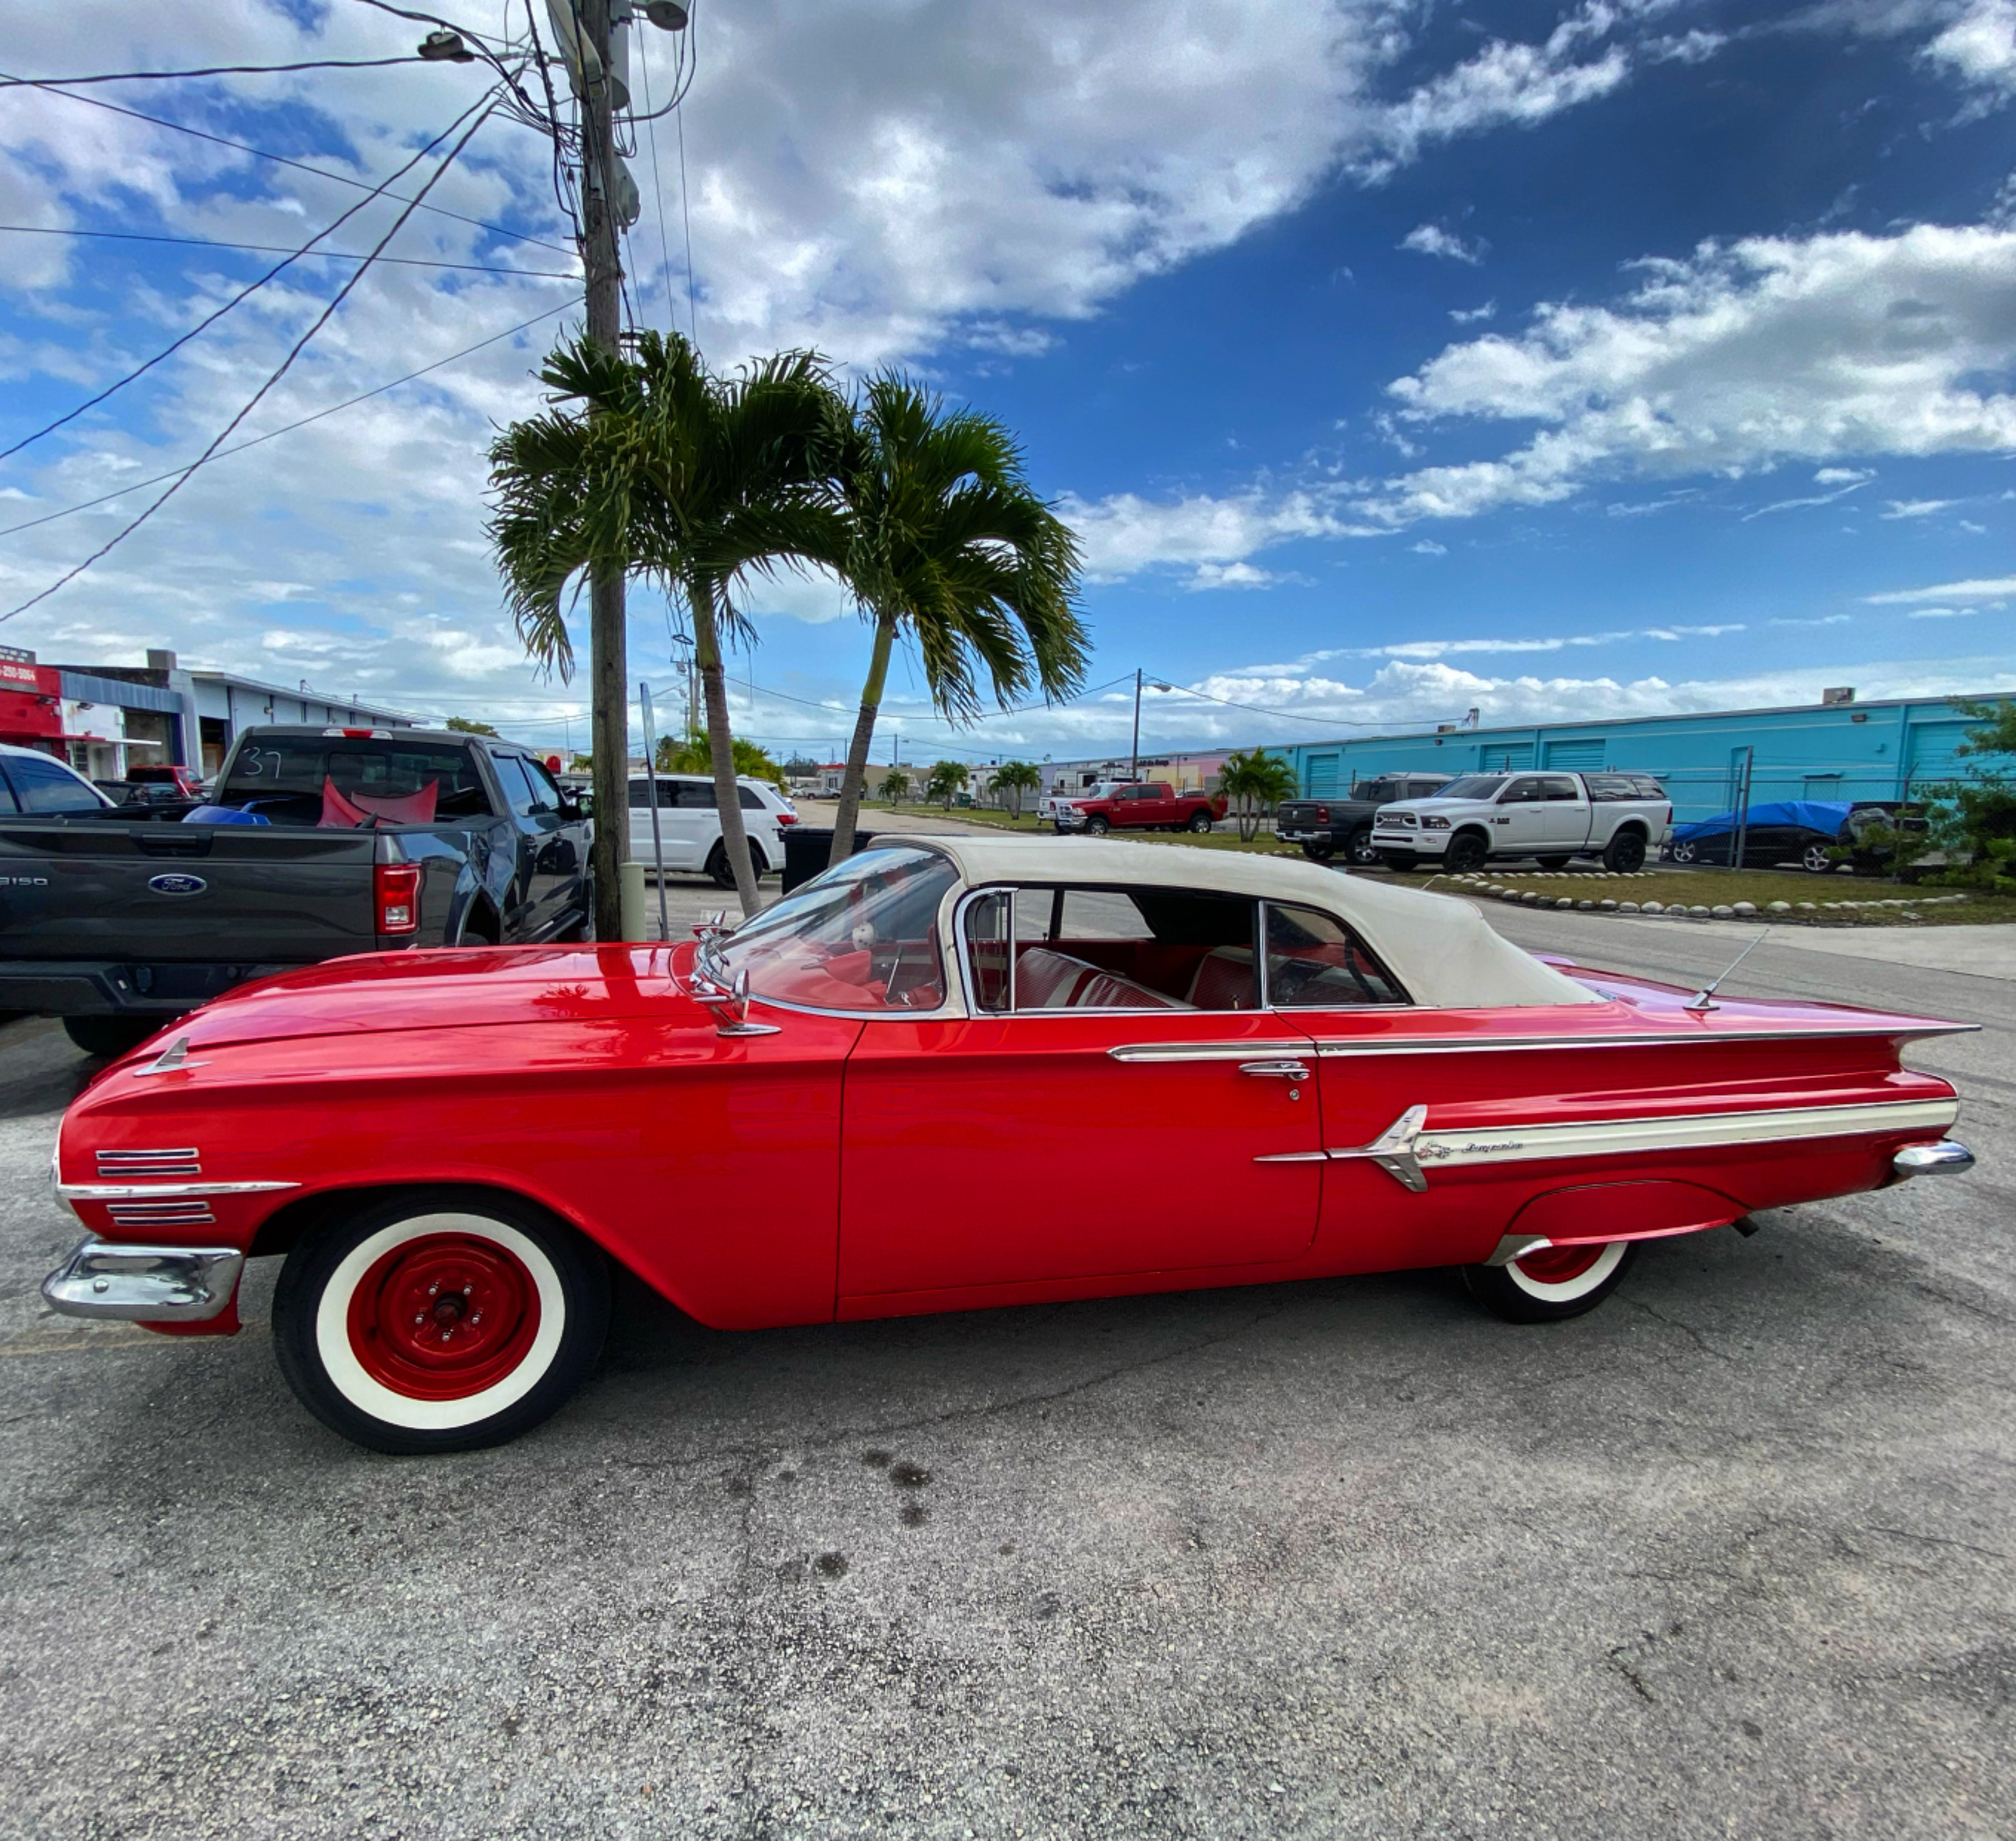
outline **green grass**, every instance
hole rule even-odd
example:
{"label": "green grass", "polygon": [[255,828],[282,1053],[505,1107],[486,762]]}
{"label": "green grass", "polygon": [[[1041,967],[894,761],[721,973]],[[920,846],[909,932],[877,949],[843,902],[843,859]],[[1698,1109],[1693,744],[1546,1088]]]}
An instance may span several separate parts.
{"label": "green grass", "polygon": [[[1300,847],[1283,843],[1269,833],[1262,833],[1248,843],[1239,840],[1235,829],[1204,834],[1156,832],[1132,829],[1117,830],[1110,835],[1117,839],[1166,845],[1300,857]],[[907,802],[900,808],[891,807],[886,802],[863,802],[862,809],[917,811],[991,828],[1031,834],[1051,834],[1053,827],[1028,812],[1016,818],[999,811],[954,807],[948,812],[940,805]]]}
{"label": "green grass", "polygon": [[[1929,887],[1911,888],[1874,878],[1791,872],[1663,869],[1631,877],[1610,877],[1597,872],[1514,872],[1461,881],[1445,876],[1435,880],[1434,887],[1475,894],[1489,886],[1533,892],[1544,899],[1647,903],[1711,908],[1747,901],[1763,912],[1775,901],[1791,904],[1791,912],[1773,918],[1831,925],[1936,926],[2016,922],[2016,899],[1969,894],[1959,901],[1949,898],[1959,891]],[[1429,877],[1400,874],[1390,878],[1398,886],[1427,886]]]}

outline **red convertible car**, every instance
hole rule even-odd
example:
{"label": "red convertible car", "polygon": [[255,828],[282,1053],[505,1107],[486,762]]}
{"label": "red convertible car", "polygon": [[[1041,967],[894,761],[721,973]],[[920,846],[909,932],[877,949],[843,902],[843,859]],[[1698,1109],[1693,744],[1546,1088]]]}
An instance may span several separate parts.
{"label": "red convertible car", "polygon": [[59,1311],[134,1319],[171,1334],[232,1334],[244,1260],[284,1255],[272,1322],[280,1368],[309,1410],[341,1433],[382,1451],[429,1452],[496,1444],[540,1422],[568,1397],[598,1355],[618,1264],[707,1325],[748,1328],[1438,1265],[1460,1266],[1482,1303],[1517,1321],[1571,1317],[1607,1295],[1642,1239],[1737,1224],[1753,1212],[1968,1167],[1949,1084],[1899,1065],[1903,1043],[1971,1026],[1807,1002],[1734,1000],[1541,961],[1502,940],[1470,904],[1274,858],[1085,840],[931,837],[862,852],[743,925],[679,944],[421,951],[337,961],[234,991],[100,1074],[63,1121],[55,1180],[90,1235],[43,1289]]}

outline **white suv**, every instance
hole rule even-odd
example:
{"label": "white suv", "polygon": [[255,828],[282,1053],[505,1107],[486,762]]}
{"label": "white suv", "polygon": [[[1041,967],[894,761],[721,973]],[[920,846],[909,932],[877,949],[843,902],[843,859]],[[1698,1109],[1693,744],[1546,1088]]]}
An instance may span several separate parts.
{"label": "white suv", "polygon": [[[665,869],[706,873],[722,889],[733,886],[733,874],[726,861],[712,778],[698,775],[662,774],[657,776],[658,836]],[[740,803],[750,840],[752,868],[758,877],[783,867],[782,829],[797,822],[795,809],[772,786],[744,777],[739,781]],[[628,855],[649,868],[655,861],[648,779],[639,775],[628,780]]]}

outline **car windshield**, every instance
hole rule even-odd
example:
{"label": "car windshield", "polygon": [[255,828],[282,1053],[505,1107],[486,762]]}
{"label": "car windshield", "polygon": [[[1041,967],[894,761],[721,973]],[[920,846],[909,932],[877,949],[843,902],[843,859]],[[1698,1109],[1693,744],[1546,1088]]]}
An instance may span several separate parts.
{"label": "car windshield", "polygon": [[958,879],[951,861],[937,853],[913,847],[864,850],[820,876],[715,944],[707,953],[704,970],[729,980],[746,970],[753,995],[833,1010],[934,1009],[944,1001],[944,977],[937,918],[941,902]]}
{"label": "car windshield", "polygon": [[1505,785],[1510,776],[1498,775],[1478,775],[1460,778],[1437,789],[1432,796],[1436,798],[1476,800],[1492,800]]}

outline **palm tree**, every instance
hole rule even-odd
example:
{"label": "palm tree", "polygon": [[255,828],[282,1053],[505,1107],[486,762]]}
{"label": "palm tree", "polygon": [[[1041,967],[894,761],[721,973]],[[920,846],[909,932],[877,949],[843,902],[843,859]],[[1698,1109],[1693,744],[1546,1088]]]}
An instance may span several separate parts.
{"label": "palm tree", "polygon": [[745,915],[758,901],[739,798],[722,657],[723,635],[754,635],[732,597],[747,577],[808,560],[835,564],[844,550],[844,527],[820,491],[836,466],[847,415],[821,359],[810,352],[785,352],[723,377],[709,372],[694,347],[679,335],[643,332],[618,353],[581,337],[562,343],[540,374],[563,406],[509,426],[491,447],[491,483],[497,507],[488,528],[521,639],[542,664],[570,677],[574,658],[561,605],[570,586],[599,566],[639,576],[683,599],[692,625],[723,846]]}
{"label": "palm tree", "polygon": [[1295,793],[1297,786],[1294,770],[1287,761],[1259,748],[1234,752],[1226,757],[1220,772],[1221,791],[1236,804],[1240,839],[1251,842],[1263,811]]}
{"label": "palm tree", "polygon": [[1011,818],[1020,818],[1024,792],[1040,789],[1042,777],[1040,769],[1032,764],[1019,760],[1003,762],[993,775],[994,788],[1007,794]]}
{"label": "palm tree", "polygon": [[953,799],[970,778],[969,770],[963,763],[942,759],[933,767],[926,785],[925,796],[941,798],[947,811],[950,809]]}
{"label": "palm tree", "polygon": [[846,529],[845,556],[838,570],[874,628],[870,662],[841,789],[830,861],[837,864],[850,855],[873,731],[895,638],[905,630],[916,639],[933,703],[955,721],[980,714],[980,674],[1002,707],[1034,686],[1050,702],[1082,686],[1087,636],[1073,603],[1079,568],[1075,536],[1028,485],[1019,449],[1000,422],[974,412],[947,410],[938,399],[896,374],[871,379],[860,394],[837,480]]}
{"label": "palm tree", "polygon": [[878,796],[885,801],[892,804],[899,804],[909,784],[909,776],[898,768],[892,768],[880,782],[878,789]]}

